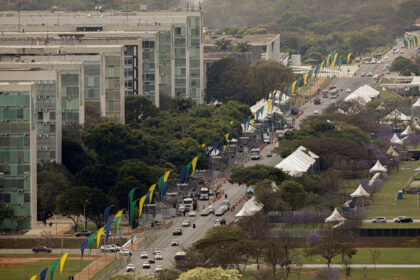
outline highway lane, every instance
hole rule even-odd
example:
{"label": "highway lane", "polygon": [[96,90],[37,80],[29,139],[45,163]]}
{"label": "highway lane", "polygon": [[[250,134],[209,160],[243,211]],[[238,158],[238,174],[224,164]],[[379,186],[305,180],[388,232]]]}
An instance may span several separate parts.
{"label": "highway lane", "polygon": [[[244,203],[244,199],[241,204],[236,207],[232,212],[230,211],[219,217],[210,214],[209,216],[200,216],[200,212],[204,206],[208,207],[209,201],[199,201],[199,210],[196,211],[197,217],[178,217],[173,220],[173,225],[167,228],[156,230],[151,230],[144,235],[149,236],[156,236],[155,240],[151,242],[144,242],[140,244],[140,248],[134,251],[130,261],[136,266],[136,275],[150,275],[154,273],[156,265],[161,265],[165,268],[169,268],[174,266],[174,255],[178,252],[188,248],[196,241],[204,237],[206,232],[214,226],[217,218],[225,218],[228,223],[232,222],[236,213],[240,210]],[[246,189],[245,185],[231,184],[226,180],[222,179],[217,182],[222,184],[221,189],[227,194],[227,198],[232,205],[239,201],[244,196]],[[249,161],[244,166],[251,166],[257,164],[271,165],[272,166],[278,164],[281,160],[280,156],[272,153],[272,157],[267,157],[267,154],[272,152],[276,144],[273,143],[266,146],[262,151],[262,156],[261,160]],[[150,269],[142,269],[142,264],[147,259],[140,259],[140,255],[141,251],[147,251],[149,258],[153,256],[153,248],[158,248],[162,250],[164,260],[156,261],[156,264],[152,264]],[[181,227],[181,222],[188,218],[191,222],[196,224],[196,228],[188,227]],[[172,233],[176,227],[182,228],[183,232],[182,236],[173,236]],[[213,204],[216,210],[220,207],[222,202],[225,198],[224,197],[214,203],[210,199],[210,203]],[[180,247],[173,247],[169,245],[173,239],[177,239],[180,243]],[[117,274],[125,274],[125,267]]]}

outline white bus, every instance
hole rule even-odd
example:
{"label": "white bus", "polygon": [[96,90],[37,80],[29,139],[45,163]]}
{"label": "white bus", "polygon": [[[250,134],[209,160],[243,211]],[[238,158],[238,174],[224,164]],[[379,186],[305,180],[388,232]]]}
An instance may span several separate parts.
{"label": "white bus", "polygon": [[209,189],[205,187],[202,187],[200,190],[200,195],[199,199],[202,200],[209,200]]}
{"label": "white bus", "polygon": [[193,199],[191,198],[185,198],[183,201],[183,203],[186,209],[187,208],[191,210],[193,209]]}

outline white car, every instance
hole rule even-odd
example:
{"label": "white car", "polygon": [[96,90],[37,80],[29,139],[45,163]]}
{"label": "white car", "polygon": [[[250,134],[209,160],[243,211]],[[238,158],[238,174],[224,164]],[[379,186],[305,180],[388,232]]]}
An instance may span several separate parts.
{"label": "white car", "polygon": [[142,269],[150,269],[150,264],[147,260],[146,262],[144,262],[142,267],[144,268]]}
{"label": "white car", "polygon": [[156,274],[157,273],[161,273],[159,272],[163,271],[163,266],[161,265],[157,265],[155,269]]}
{"label": "white car", "polygon": [[130,272],[135,270],[135,268],[134,264],[128,264],[126,268],[126,272]]}
{"label": "white car", "polygon": [[221,224],[218,220],[217,222],[216,220],[215,227],[221,226]]}
{"label": "white car", "polygon": [[190,211],[189,213],[189,217],[196,217],[196,212],[194,211]]}
{"label": "white car", "polygon": [[179,246],[179,241],[175,239],[176,240],[172,240],[171,242],[171,246]]}
{"label": "white car", "polygon": [[155,260],[163,260],[163,255],[161,254],[157,254],[156,253]]}
{"label": "white car", "polygon": [[143,259],[147,259],[148,257],[148,253],[143,251],[144,252],[141,252],[140,258]]}
{"label": "white car", "polygon": [[131,256],[132,254],[132,252],[128,249],[122,249],[121,251],[120,249],[120,254],[124,256]]}
{"label": "white car", "polygon": [[319,111],[318,110],[314,110],[313,115],[319,115]]}
{"label": "white car", "polygon": [[191,224],[189,220],[184,220],[182,223],[182,227],[189,227]]}
{"label": "white car", "polygon": [[208,209],[204,209],[200,212],[200,216],[208,216],[209,214],[209,213]]}
{"label": "white car", "polygon": [[348,88],[344,91],[347,93],[351,93],[351,89],[349,88]]}

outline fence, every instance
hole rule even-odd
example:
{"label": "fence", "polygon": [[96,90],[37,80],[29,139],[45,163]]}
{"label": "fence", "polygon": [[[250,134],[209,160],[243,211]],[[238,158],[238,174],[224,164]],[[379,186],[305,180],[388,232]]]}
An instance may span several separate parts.
{"label": "fence", "polygon": [[413,237],[420,236],[420,229],[416,229],[408,228],[407,229],[401,228],[396,228],[392,229],[360,229],[359,231],[359,235],[363,237]]}
{"label": "fence", "polygon": [[118,273],[124,268],[127,266],[130,261],[134,256],[132,256],[127,258],[125,257],[119,257],[114,261],[112,262],[101,271],[95,275],[95,280],[106,280]]}

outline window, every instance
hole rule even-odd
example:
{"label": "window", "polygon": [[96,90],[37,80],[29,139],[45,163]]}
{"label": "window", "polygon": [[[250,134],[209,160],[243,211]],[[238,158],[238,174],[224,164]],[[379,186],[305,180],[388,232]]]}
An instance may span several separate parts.
{"label": "window", "polygon": [[23,108],[19,108],[21,109],[17,109],[17,119],[18,119],[22,120],[23,118]]}
{"label": "window", "polygon": [[178,35],[182,35],[182,31],[181,27],[176,27],[175,30],[175,34]]}
{"label": "window", "polygon": [[88,89],[88,93],[89,97],[93,98],[94,96],[94,89]]}
{"label": "window", "polygon": [[25,193],[24,196],[24,202],[26,203],[30,203],[30,193]]}
{"label": "window", "polygon": [[38,120],[41,121],[43,120],[43,112],[38,112]]}
{"label": "window", "polygon": [[10,193],[3,193],[1,194],[0,192],[0,202],[5,203],[9,203],[11,202],[10,197]]}

